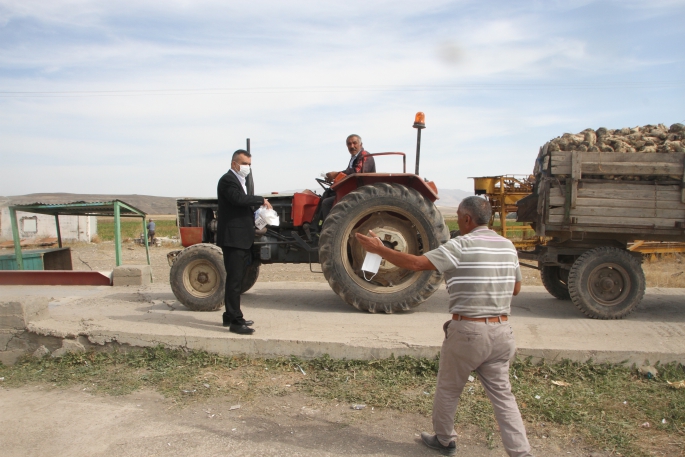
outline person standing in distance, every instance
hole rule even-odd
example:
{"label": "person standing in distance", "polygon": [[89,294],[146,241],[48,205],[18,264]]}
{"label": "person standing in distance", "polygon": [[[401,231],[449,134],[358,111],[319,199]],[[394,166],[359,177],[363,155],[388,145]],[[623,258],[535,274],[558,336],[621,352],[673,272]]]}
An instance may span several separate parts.
{"label": "person standing in distance", "polygon": [[222,249],[224,265],[226,270],[225,303],[225,311],[223,315],[223,325],[229,328],[229,332],[248,335],[254,333],[253,321],[245,320],[240,306],[241,286],[247,268],[251,261],[251,248],[255,239],[254,207],[264,206],[269,209],[273,209],[267,199],[259,196],[254,196],[253,183],[251,177],[251,154],[245,150],[239,149],[233,153],[230,170],[219,179],[217,188],[218,204],[216,244]]}
{"label": "person standing in distance", "polygon": [[152,218],[150,219],[148,224],[147,225],[149,244],[150,244],[154,243],[154,239],[156,227],[156,225]]}
{"label": "person standing in distance", "polygon": [[472,195],[462,200],[457,211],[458,223],[462,235],[450,240],[438,248],[419,256],[402,253],[386,247],[371,231],[372,238],[357,233],[356,238],[367,251],[378,254],[396,266],[414,271],[437,270],[444,274],[450,298],[449,308],[452,318],[443,325],[445,337],[441,350],[432,418],[434,434],[422,432],[421,439],[426,446],[439,451],[443,455],[456,455],[456,434],[454,420],[460,396],[471,372],[475,370],[493,406],[505,450],[510,457],[530,457],[530,447],[521,415],[512,392],[509,377],[509,362],[515,354],[515,343],[512,329],[508,322],[512,296],[519,294],[522,279],[516,251],[512,242],[486,227],[493,211],[488,201]]}

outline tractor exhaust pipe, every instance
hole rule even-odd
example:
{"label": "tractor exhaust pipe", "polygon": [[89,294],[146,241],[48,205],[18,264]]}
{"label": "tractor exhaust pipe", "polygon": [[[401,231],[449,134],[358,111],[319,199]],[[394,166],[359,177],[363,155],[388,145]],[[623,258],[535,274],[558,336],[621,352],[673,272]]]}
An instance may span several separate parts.
{"label": "tractor exhaust pipe", "polygon": [[412,127],[417,129],[417,136],[416,155],[415,174],[419,175],[420,152],[421,138],[421,130],[426,128],[425,123],[425,114],[422,112],[417,112],[415,116],[415,121]]}

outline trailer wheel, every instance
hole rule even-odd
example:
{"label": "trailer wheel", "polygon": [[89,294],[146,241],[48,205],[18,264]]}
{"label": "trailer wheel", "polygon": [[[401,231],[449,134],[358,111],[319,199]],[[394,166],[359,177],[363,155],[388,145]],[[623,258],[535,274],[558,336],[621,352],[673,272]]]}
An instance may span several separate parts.
{"label": "trailer wheel", "polygon": [[645,290],[645,278],[640,261],[624,250],[612,247],[601,247],[586,252],[575,261],[569,273],[569,291],[572,301],[583,313],[592,318],[605,319],[617,319],[625,317],[633,311],[643,298]]}
{"label": "trailer wheel", "polygon": [[570,300],[570,296],[568,286],[569,271],[558,266],[541,266],[540,273],[541,280],[544,286],[549,293],[556,298],[562,300]]}
{"label": "trailer wheel", "polygon": [[177,257],[170,271],[170,282],[172,290],[179,302],[193,311],[213,311],[222,307],[224,301],[225,279],[225,271],[222,252],[220,248],[212,244],[195,244],[183,250]]}
{"label": "trailer wheel", "polygon": [[435,206],[417,191],[398,184],[378,183],[364,186],[349,193],[333,207],[322,228],[319,244],[319,257],[323,272],[333,290],[347,303],[360,310],[389,313],[408,310],[417,306],[431,296],[438,288],[443,276],[436,271],[416,272],[399,268],[386,261],[382,261],[380,269],[375,276],[367,273],[365,279],[361,269],[366,253],[354,236],[358,232],[365,234],[372,229],[387,246],[402,252],[418,255],[438,247],[449,239],[449,233],[443,218]]}

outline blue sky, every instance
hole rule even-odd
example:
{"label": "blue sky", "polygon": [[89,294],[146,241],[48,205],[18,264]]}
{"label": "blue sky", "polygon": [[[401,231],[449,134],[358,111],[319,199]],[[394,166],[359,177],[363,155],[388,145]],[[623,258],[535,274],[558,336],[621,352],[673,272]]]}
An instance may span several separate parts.
{"label": "blue sky", "polygon": [[[360,133],[369,152],[400,151],[408,153],[408,171],[413,171],[416,131],[411,127],[415,111],[425,111],[427,128],[422,134],[421,175],[435,181],[438,188],[472,190],[471,176],[531,173],[539,146],[556,136],[589,128],[685,123],[685,0],[619,1],[355,1],[178,1],[0,0],[0,196],[41,192],[130,193],[170,196],[214,196],[217,180],[230,166],[230,154],[251,138],[257,192],[266,192],[317,186],[313,180],[322,172],[343,169],[349,157],[344,142],[349,133]],[[378,159],[378,171],[401,172],[399,158]]]}

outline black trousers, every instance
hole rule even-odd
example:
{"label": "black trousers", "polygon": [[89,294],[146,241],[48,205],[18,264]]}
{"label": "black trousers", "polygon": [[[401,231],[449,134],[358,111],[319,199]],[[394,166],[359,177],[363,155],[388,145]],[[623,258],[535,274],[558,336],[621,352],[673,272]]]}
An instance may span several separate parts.
{"label": "black trousers", "polygon": [[222,246],[223,258],[226,274],[225,301],[225,311],[223,315],[223,322],[226,324],[233,324],[242,325],[246,323],[240,306],[241,291],[243,279],[249,263],[251,254],[249,249],[244,249]]}
{"label": "black trousers", "polygon": [[325,198],[322,201],[321,207],[322,215],[322,219],[324,222],[330,212],[334,203],[336,197],[333,194],[333,196]]}

